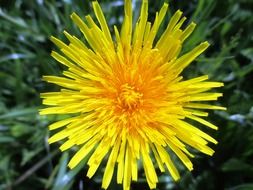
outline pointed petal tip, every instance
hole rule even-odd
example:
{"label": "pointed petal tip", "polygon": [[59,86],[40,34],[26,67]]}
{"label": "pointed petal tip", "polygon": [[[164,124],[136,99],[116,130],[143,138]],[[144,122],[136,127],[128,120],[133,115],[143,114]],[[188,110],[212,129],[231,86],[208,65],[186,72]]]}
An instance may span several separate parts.
{"label": "pointed petal tip", "polygon": [[74,165],[70,163],[71,161],[68,163],[68,167],[72,170],[75,166],[72,166]]}
{"label": "pointed petal tip", "polygon": [[56,54],[56,53],[53,49],[50,54],[52,56]]}
{"label": "pointed petal tip", "polygon": [[49,145],[50,144],[52,144],[57,141],[53,141],[50,137],[48,140]]}
{"label": "pointed petal tip", "polygon": [[196,26],[197,25],[193,20],[190,24],[194,26]]}
{"label": "pointed petal tip", "polygon": [[71,18],[77,16],[78,16],[74,11],[70,16]]}
{"label": "pointed petal tip", "polygon": [[63,30],[63,33],[65,36],[70,35],[66,30]]}
{"label": "pointed petal tip", "polygon": [[220,128],[216,127],[212,129],[217,130]]}
{"label": "pointed petal tip", "polygon": [[209,42],[207,41],[203,42],[200,44],[207,48],[208,47],[210,46]]}
{"label": "pointed petal tip", "polygon": [[54,43],[58,40],[56,37],[52,36],[50,36],[50,41]]}
{"label": "pointed petal tip", "polygon": [[180,176],[176,176],[178,177],[173,178],[176,183],[180,178]]}
{"label": "pointed petal tip", "polygon": [[214,151],[210,153],[209,156],[213,156],[215,152],[216,151]]}
{"label": "pointed petal tip", "polygon": [[38,113],[39,113],[39,115],[43,116],[41,115],[46,115],[48,114],[44,112],[44,109],[40,109]]}
{"label": "pointed petal tip", "polygon": [[50,76],[45,75],[43,76],[42,77],[43,82],[44,81],[48,81],[48,79]]}
{"label": "pointed petal tip", "polygon": [[168,2],[164,2],[163,6],[166,8],[170,7],[169,6],[169,3]]}

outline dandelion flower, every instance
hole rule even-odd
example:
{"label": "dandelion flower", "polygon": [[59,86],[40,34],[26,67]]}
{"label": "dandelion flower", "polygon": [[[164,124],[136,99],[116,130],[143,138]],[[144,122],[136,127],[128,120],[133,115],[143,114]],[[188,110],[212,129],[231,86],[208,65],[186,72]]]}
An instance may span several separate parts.
{"label": "dandelion flower", "polygon": [[201,102],[217,100],[222,94],[209,91],[210,89],[223,86],[221,82],[209,82],[207,75],[187,80],[184,80],[181,74],[186,67],[209,46],[208,42],[204,42],[182,56],[180,52],[185,39],[193,32],[196,23],[190,23],[185,29],[180,28],[186,19],[182,14],[179,10],[172,16],[169,23],[160,38],[156,38],[159,28],[167,12],[168,4],[164,4],[156,16],[153,23],[148,21],[148,0],[143,0],[139,18],[134,27],[132,13],[131,0],[125,0],[124,19],[120,31],[114,25],[114,35],[112,36],[101,8],[97,1],[92,2],[98,25],[89,14],[84,22],[75,12],[71,16],[72,20],[79,28],[87,42],[84,42],[64,31],[65,35],[70,42],[66,44],[55,37],[50,38],[59,48],[62,54],[52,51],[52,57],[67,67],[62,76],[44,76],[45,81],[61,86],[61,90],[57,92],[42,93],[43,104],[50,106],[41,110],[39,114],[68,114],[68,118],[56,122],[48,126],[50,130],[58,130],[55,134],[49,138],[49,144],[65,139],[60,149],[64,151],[74,146],[80,147],[68,164],[71,169],[77,166],[87,156],[89,168],[87,174],[91,179],[104,159],[106,164],[102,182],[102,188],[107,189],[112,179],[114,171],[117,175],[117,183],[123,184],[123,190],[130,190],[131,181],[138,181],[138,165],[144,168],[146,179],[150,189],[155,189],[158,181],[155,165],[163,172],[168,171],[174,180],[180,179],[179,173],[172,160],[170,154],[175,154],[190,171],[194,168],[189,158],[195,156],[189,151],[193,148],[207,155],[211,155],[215,152],[208,146],[209,142],[216,144],[216,140],[193,125],[190,119],[216,130],[216,126],[202,118],[208,115],[203,109],[211,109],[224,110],[224,107],[206,104]]}

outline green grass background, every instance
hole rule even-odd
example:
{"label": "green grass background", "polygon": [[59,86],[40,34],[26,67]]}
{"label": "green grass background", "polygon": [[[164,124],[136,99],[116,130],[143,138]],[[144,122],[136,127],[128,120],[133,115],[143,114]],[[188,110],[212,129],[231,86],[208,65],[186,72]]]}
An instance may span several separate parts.
{"label": "green grass background", "polygon": [[[38,116],[38,109],[42,107],[39,93],[48,91],[52,91],[56,88],[47,84],[41,80],[42,75],[60,75],[63,68],[50,57],[50,51],[56,47],[50,42],[49,37],[53,35],[65,40],[61,32],[65,29],[78,37],[83,38],[78,30],[71,21],[69,15],[75,10],[82,18],[89,13],[93,15],[90,1],[80,0],[0,0],[0,189],[29,190],[43,190],[47,189],[58,190],[95,190],[100,189],[104,167],[102,166],[91,181],[86,178],[87,167],[84,159],[78,167],[71,171],[67,168],[67,164],[74,151],[60,153],[57,148],[60,144],[48,145],[47,141],[49,134],[47,126],[59,118],[59,116]],[[157,189],[162,190],[168,189],[177,190],[217,190],[221,189],[234,190],[253,190],[253,69],[253,14],[253,0],[229,0],[225,1],[217,0],[174,0],[170,2],[170,11],[166,19],[166,22],[177,9],[181,9],[187,17],[189,22],[194,21],[198,24],[196,30],[185,44],[184,51],[189,50],[202,41],[208,40],[212,46],[190,66],[184,71],[184,76],[188,78],[204,74],[208,74],[212,80],[225,82],[225,86],[221,90],[225,96],[219,100],[219,104],[228,107],[227,112],[221,111],[210,112],[209,120],[219,126],[219,131],[207,131],[218,140],[219,144],[213,147],[216,152],[212,158],[196,152],[196,158],[192,159],[194,166],[193,172],[188,172],[176,158],[175,161],[183,177],[177,182],[173,182],[168,174],[159,174],[159,183]],[[114,24],[120,26],[123,14],[123,2],[119,0],[100,0],[101,4],[111,29]],[[139,172],[139,181],[132,184],[132,189],[144,190],[149,188],[146,184],[142,168]],[[149,20],[153,20],[155,13],[162,5],[163,1],[150,1]],[[141,0],[133,0],[135,17],[137,18]],[[121,189],[113,179],[109,189],[116,190]]]}

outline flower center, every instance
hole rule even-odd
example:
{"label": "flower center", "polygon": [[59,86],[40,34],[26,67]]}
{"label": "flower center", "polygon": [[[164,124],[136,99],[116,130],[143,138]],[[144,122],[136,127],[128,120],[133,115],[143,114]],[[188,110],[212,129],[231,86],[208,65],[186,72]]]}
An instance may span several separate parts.
{"label": "flower center", "polygon": [[122,84],[120,93],[118,97],[118,101],[120,105],[121,109],[123,109],[123,111],[129,111],[131,112],[139,108],[140,104],[141,105],[143,94],[138,91],[139,90],[134,88],[136,87],[131,86],[127,83],[123,85]]}

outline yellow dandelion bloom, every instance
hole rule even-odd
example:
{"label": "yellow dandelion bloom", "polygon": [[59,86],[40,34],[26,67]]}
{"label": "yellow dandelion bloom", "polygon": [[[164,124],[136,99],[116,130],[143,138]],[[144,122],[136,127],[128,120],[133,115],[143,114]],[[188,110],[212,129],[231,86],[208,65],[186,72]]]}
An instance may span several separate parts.
{"label": "yellow dandelion bloom", "polygon": [[63,31],[70,43],[66,44],[55,37],[50,38],[59,48],[62,53],[52,52],[52,57],[68,68],[61,77],[55,76],[44,76],[45,81],[61,86],[61,90],[57,92],[42,93],[43,104],[50,106],[39,111],[41,115],[50,114],[67,114],[72,117],[54,123],[49,126],[49,130],[61,129],[49,139],[49,144],[65,139],[65,141],[59,148],[64,151],[74,146],[80,147],[68,164],[71,169],[77,166],[81,160],[89,155],[88,164],[89,168],[87,176],[91,178],[95,173],[102,161],[107,161],[102,182],[102,188],[107,189],[115,172],[117,172],[117,183],[123,184],[124,190],[129,190],[131,181],[138,181],[138,165],[144,168],[147,182],[151,189],[155,188],[158,181],[155,165],[157,164],[161,172],[168,171],[174,180],[178,180],[180,176],[178,171],[171,159],[169,150],[175,154],[189,170],[194,169],[189,158],[195,156],[188,150],[189,146],[211,156],[215,152],[208,146],[209,142],[217,144],[216,140],[187,121],[192,120],[216,130],[216,126],[204,119],[208,114],[202,109],[211,109],[224,110],[224,107],[217,106],[201,103],[205,101],[215,101],[222,93],[208,92],[210,89],[223,86],[221,82],[207,82],[208,76],[202,76],[188,80],[184,80],[181,74],[186,67],[209,46],[208,42],[204,42],[185,54],[180,56],[182,45],[186,39],[193,31],[196,24],[192,23],[182,30],[181,26],[187,18],[182,17],[182,12],[178,11],[172,16],[167,27],[159,39],[155,38],[168,9],[168,4],[164,3],[160,11],[156,13],[154,23],[148,22],[148,0],[143,0],[138,20],[133,29],[133,22],[131,0],[125,0],[124,21],[120,31],[114,26],[115,39],[111,34],[102,10],[97,1],[92,2],[93,8],[99,25],[88,15],[85,23],[75,12],[71,16],[72,20],[80,29],[86,40],[87,44],[65,31]]}

